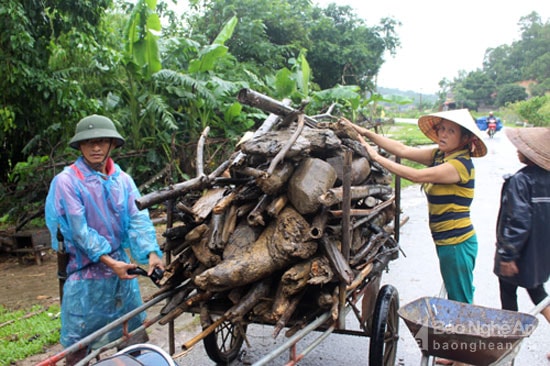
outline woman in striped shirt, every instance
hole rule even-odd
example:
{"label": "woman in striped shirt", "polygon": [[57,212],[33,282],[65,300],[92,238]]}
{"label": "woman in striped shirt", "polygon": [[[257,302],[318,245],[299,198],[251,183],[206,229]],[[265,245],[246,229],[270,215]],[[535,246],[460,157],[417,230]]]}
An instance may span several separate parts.
{"label": "woman in striped shirt", "polygon": [[377,134],[370,130],[354,125],[355,130],[386,151],[390,154],[422,164],[425,168],[417,169],[400,164],[382,155],[368,143],[362,141],[372,160],[376,162],[391,172],[413,182],[422,184],[428,200],[429,220],[430,230],[437,249],[441,273],[449,299],[472,304],[474,291],[473,280],[473,272],[477,251],[477,240],[475,231],[470,218],[470,206],[474,196],[475,170],[471,157],[482,157],[488,152],[476,123],[467,109],[460,109],[421,116],[418,122],[419,127],[426,136],[436,143],[437,147],[427,149],[407,146],[399,142]]}

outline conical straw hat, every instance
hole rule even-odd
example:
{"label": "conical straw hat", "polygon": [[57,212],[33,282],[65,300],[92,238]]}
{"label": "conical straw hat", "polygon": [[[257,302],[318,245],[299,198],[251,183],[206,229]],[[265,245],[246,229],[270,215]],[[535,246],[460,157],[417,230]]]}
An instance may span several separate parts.
{"label": "conical straw hat", "polygon": [[474,146],[474,150],[471,154],[472,157],[480,157],[485,156],[487,152],[487,148],[483,140],[482,134],[470,113],[467,109],[460,109],[456,110],[446,111],[426,115],[419,118],[418,125],[422,132],[429,138],[436,143],[438,143],[437,129],[433,128],[443,120],[447,120],[456,123],[470,131],[477,137],[472,142]]}
{"label": "conical straw hat", "polygon": [[530,128],[506,128],[505,133],[514,146],[526,157],[531,161],[547,171],[550,171],[550,128],[546,127],[534,127]]}

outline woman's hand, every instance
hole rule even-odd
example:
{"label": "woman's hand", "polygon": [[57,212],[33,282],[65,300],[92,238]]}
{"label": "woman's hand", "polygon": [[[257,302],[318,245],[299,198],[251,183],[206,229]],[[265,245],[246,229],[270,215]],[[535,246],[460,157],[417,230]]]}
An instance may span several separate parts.
{"label": "woman's hand", "polygon": [[362,141],[361,142],[362,144],[365,148],[372,162],[376,162],[378,159],[379,155],[377,150],[363,139],[361,138]]}
{"label": "woman's hand", "polygon": [[[366,135],[369,131],[367,129],[357,125],[348,120],[344,118],[341,118],[338,122],[344,125],[345,125],[346,129],[351,129],[360,135]],[[349,136],[352,137],[353,139],[353,136]]]}

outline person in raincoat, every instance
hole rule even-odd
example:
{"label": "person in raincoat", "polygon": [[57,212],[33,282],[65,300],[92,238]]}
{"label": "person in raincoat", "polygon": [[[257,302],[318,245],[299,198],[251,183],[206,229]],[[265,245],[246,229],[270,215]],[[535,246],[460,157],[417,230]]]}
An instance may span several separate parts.
{"label": "person in raincoat", "polygon": [[[46,224],[51,234],[53,250],[59,250],[58,229],[62,235],[64,250],[68,254],[67,275],[63,288],[60,342],[64,347],[68,347],[143,304],[136,275],[129,275],[127,271],[138,266],[129,259],[128,252],[137,264],[148,264],[148,274],[152,273],[155,268],[163,269],[162,254],[156,239],[156,232],[147,210],[139,210],[134,202],[140,195],[133,179],[116,164],[110,156],[112,150],[123,145],[125,141],[109,118],[99,115],[91,115],[77,122],[75,134],[69,142],[69,146],[80,151],[81,155],[76,161],[53,178],[45,203]],[[122,325],[97,341],[94,348],[119,338],[122,334]],[[83,359],[89,351],[85,348],[66,356],[67,365],[72,365]],[[129,331],[136,329],[144,322],[146,315],[143,311],[129,321]],[[139,343],[149,340],[143,330],[135,339]]]}
{"label": "person in raincoat", "polygon": [[[550,278],[550,189],[550,128],[537,127],[525,128],[505,129],[506,135],[517,149],[518,160],[526,165],[512,175],[505,175],[501,193],[501,200],[496,229],[496,249],[494,267],[494,272],[498,277],[502,309],[518,311],[517,287],[525,288],[533,303],[538,304],[548,296],[543,284]],[[550,322],[550,306],[546,306],[540,313]]]}

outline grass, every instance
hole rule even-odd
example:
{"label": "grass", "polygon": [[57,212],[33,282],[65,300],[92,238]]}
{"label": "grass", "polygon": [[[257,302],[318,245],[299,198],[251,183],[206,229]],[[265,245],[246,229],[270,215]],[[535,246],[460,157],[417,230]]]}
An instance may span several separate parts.
{"label": "grass", "polygon": [[43,351],[45,347],[59,342],[59,334],[61,323],[59,315],[60,311],[59,305],[53,305],[48,308],[36,305],[29,309],[11,311],[0,305],[0,366],[5,366],[12,365],[16,362]]}

